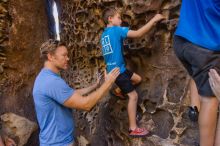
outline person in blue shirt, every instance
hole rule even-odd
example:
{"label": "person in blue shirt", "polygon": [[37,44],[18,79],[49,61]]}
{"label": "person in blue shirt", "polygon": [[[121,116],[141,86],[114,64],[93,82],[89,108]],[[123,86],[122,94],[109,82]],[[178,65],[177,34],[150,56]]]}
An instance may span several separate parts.
{"label": "person in blue shirt", "polygon": [[42,44],[40,51],[41,57],[44,61],[44,67],[37,76],[35,82],[34,81],[33,94],[38,123],[40,128],[40,133],[39,138],[40,142],[40,146],[73,146],[74,142],[73,131],[74,133],[74,123],[72,113],[72,108],[84,110],[88,111],[105,95],[112,85],[119,74],[119,68],[114,68],[106,77],[106,79],[102,85],[95,91],[87,95],[91,91],[98,87],[97,83],[86,88],[76,90],[72,88],[61,78],[60,73],[61,70],[66,70],[68,67],[68,53],[67,49],[64,44],[58,41],[50,39],[46,42]]}
{"label": "person in blue shirt", "polygon": [[108,9],[104,10],[103,16],[104,22],[105,22],[107,26],[102,34],[101,38],[102,52],[107,68],[107,72],[111,72],[113,68],[118,67],[120,68],[120,74],[117,78],[115,83],[117,84],[117,85],[121,90],[123,94],[127,94],[129,98],[128,105],[129,130],[129,135],[131,136],[140,137],[149,134],[149,132],[147,129],[141,128],[138,127],[136,121],[136,116],[137,104],[138,96],[136,91],[135,90],[134,85],[138,84],[141,82],[141,78],[138,74],[134,73],[126,68],[126,67],[123,55],[123,41],[126,37],[133,38],[137,38],[141,37],[149,31],[156,23],[164,18],[161,14],[157,14],[145,25],[139,29],[137,30],[129,30],[129,28],[125,27],[121,27],[122,20],[120,14],[118,10],[114,8],[106,8]]}
{"label": "person in blue shirt", "polygon": [[200,146],[220,146],[220,126],[218,123],[218,128],[216,128],[217,122],[217,114],[219,103],[212,90],[210,86],[208,73],[210,69],[214,69],[220,74],[220,0],[183,0],[181,8],[179,21],[178,26],[175,33],[174,40],[174,50],[177,56],[195,82],[200,96],[201,103],[200,107],[199,122]]}

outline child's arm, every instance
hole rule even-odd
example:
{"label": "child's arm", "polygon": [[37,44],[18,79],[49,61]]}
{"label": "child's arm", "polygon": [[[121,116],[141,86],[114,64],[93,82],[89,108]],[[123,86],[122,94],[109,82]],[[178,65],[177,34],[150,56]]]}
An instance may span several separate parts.
{"label": "child's arm", "polygon": [[129,30],[127,36],[127,37],[132,38],[137,38],[141,37],[145,34],[158,22],[163,19],[165,19],[165,18],[164,16],[160,14],[156,14],[149,22],[139,29],[135,31],[136,30]]}

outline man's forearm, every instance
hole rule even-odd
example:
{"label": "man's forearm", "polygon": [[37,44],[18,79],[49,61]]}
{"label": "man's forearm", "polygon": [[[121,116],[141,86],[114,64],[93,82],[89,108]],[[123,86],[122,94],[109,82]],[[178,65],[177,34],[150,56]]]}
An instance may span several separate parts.
{"label": "man's forearm", "polygon": [[97,84],[94,84],[90,86],[85,88],[79,89],[76,90],[76,93],[77,91],[80,95],[84,95],[87,94],[97,88]]}
{"label": "man's forearm", "polygon": [[86,109],[89,110],[104,96],[105,96],[111,85],[112,84],[107,83],[109,82],[104,82],[101,87],[97,89],[97,90],[85,97],[86,99]]}

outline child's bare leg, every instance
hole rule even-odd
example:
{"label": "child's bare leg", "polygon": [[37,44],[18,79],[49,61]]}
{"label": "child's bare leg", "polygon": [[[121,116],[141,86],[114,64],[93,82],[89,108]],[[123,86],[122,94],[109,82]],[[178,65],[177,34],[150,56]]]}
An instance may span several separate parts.
{"label": "child's bare leg", "polygon": [[198,91],[195,83],[193,79],[191,79],[190,82],[190,95],[191,105],[192,107],[196,106],[199,112],[200,108],[200,94],[199,96]]}
{"label": "child's bare leg", "polygon": [[[132,84],[135,85],[139,84],[142,80],[142,79],[138,74],[134,73],[133,74],[131,78]],[[116,93],[120,93],[121,91],[122,90],[118,87],[114,89]]]}
{"label": "child's bare leg", "polygon": [[217,116],[218,105],[219,103],[217,99],[218,98],[212,97],[201,97],[201,107],[199,117],[199,121],[200,139],[200,146],[213,146],[214,144],[215,134],[216,130]]}
{"label": "child's bare leg", "polygon": [[133,129],[137,128],[136,119],[136,114],[137,106],[138,96],[136,91],[134,89],[132,92],[128,93],[129,98],[128,105],[128,109],[127,107],[128,113],[129,123],[129,127],[131,130],[135,130]]}
{"label": "child's bare leg", "polygon": [[132,84],[135,85],[139,84],[142,80],[141,76],[137,75],[139,74],[133,73],[132,77],[131,78]]}

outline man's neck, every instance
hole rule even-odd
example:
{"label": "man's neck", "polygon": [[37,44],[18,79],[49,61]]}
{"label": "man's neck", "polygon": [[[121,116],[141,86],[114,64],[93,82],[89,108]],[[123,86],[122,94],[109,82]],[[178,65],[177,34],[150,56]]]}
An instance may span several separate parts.
{"label": "man's neck", "polygon": [[112,24],[107,24],[107,27],[111,27],[115,25]]}
{"label": "man's neck", "polygon": [[46,68],[52,71],[57,74],[60,74],[60,70],[51,63],[47,61],[44,63],[44,68]]}

